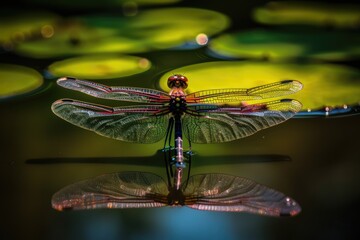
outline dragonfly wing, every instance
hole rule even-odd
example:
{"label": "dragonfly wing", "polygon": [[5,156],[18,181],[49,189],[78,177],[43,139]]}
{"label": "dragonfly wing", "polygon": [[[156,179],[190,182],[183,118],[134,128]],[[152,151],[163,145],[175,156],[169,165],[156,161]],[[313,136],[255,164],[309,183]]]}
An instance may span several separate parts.
{"label": "dragonfly wing", "polygon": [[52,207],[55,209],[60,211],[70,209],[88,209],[111,208],[139,208],[160,207],[166,205],[167,186],[162,178],[154,174],[142,172],[121,172],[117,173],[107,174],[72,184],[63,188],[53,195],[52,200]]}
{"label": "dragonfly wing", "polygon": [[283,122],[295,115],[302,107],[301,103],[295,100],[287,99],[283,99],[266,103],[257,104],[238,107],[232,107],[212,105],[198,105],[193,107],[189,104],[188,108],[191,113],[199,114],[199,116],[194,116],[187,113],[183,118],[183,127],[185,136],[191,141],[195,143],[218,143],[231,141],[252,135],[258,131],[278,124]]}
{"label": "dragonfly wing", "polygon": [[132,106],[113,108],[68,99],[64,99],[53,102],[52,110],[57,116],[75,125],[95,132],[103,136],[123,141],[141,143],[153,143],[162,139],[165,135],[169,117],[168,114],[155,115],[161,111],[164,110],[162,106],[158,105]]}
{"label": "dragonfly wing", "polygon": [[110,99],[115,100],[136,102],[149,103],[160,103],[169,102],[170,96],[165,92],[160,91],[152,89],[143,88],[127,87],[111,87],[104,85],[88,81],[80,80],[70,77],[66,77],[58,79],[57,84],[65,88],[71,89],[77,91],[99,98]]}
{"label": "dragonfly wing", "polygon": [[216,89],[200,91],[189,94],[185,97],[188,103],[207,103],[212,104],[216,103],[237,102],[253,100],[277,97],[292,94],[302,89],[303,85],[299,81],[293,80],[286,80],[277,82],[255,87],[247,89],[236,88],[224,89]]}
{"label": "dragonfly wing", "polygon": [[186,203],[188,207],[201,210],[216,211],[241,212],[246,212],[264,215],[275,216],[293,216],[297,214],[301,211],[301,208],[297,202],[280,192],[257,183],[249,179],[228,175],[214,173],[216,174],[209,174],[195,175],[190,178],[186,187],[183,191],[186,198]]}

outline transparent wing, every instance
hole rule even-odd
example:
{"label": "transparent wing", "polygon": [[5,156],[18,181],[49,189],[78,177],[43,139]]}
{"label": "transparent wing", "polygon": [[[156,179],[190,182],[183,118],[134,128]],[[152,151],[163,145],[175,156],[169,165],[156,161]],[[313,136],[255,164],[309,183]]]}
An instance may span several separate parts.
{"label": "transparent wing", "polygon": [[[189,105],[188,108],[189,114],[184,115],[183,120],[183,131],[186,137],[195,143],[218,143],[231,141],[252,135],[258,131],[278,124],[283,122],[295,115],[296,112],[300,111],[302,106],[301,103],[295,100],[287,99],[280,100],[274,101],[268,103],[264,103],[237,107],[232,107],[212,105]],[[199,114],[194,116],[190,114]]]}
{"label": "transparent wing", "polygon": [[214,173],[216,174],[204,174],[191,176],[187,185],[183,191],[186,198],[186,203],[188,207],[201,210],[216,211],[242,212],[246,212],[264,215],[275,216],[293,216],[297,214],[301,211],[301,208],[297,202],[282,193],[248,179],[240,177]]}
{"label": "transparent wing", "polygon": [[162,178],[154,174],[142,172],[121,172],[117,173],[107,174],[72,184],[63,188],[53,195],[52,200],[52,207],[55,209],[60,211],[70,209],[87,209],[110,208],[133,208],[160,207],[166,205],[166,196],[168,192],[166,183],[164,182]]}
{"label": "transparent wing", "polygon": [[157,115],[164,111],[164,107],[157,105],[133,106],[122,107],[114,108],[67,99],[55,101],[52,105],[52,111],[61,118],[75,125],[95,132],[103,136],[123,141],[141,143],[153,143],[162,139],[165,135],[169,118],[168,114]]}
{"label": "transparent wing", "polygon": [[74,78],[68,77],[58,79],[57,84],[65,88],[66,88],[82,92],[89,95],[99,98],[110,99],[115,100],[136,102],[147,103],[160,103],[169,102],[170,96],[165,92],[145,88],[125,87],[111,87],[104,85],[88,81],[80,80]]}
{"label": "transparent wing", "polygon": [[299,81],[293,80],[286,80],[278,82],[247,89],[242,89],[238,88],[206,90],[193,93],[187,95],[186,99],[188,103],[212,103],[210,104],[218,103],[235,102],[277,97],[292,94],[302,89],[303,85]]}

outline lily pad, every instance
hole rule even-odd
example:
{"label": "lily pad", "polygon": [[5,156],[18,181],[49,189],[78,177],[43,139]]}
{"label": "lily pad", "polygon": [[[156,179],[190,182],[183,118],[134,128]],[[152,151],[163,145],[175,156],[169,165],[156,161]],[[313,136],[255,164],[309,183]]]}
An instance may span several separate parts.
{"label": "lily pad", "polygon": [[180,1],[182,0],[130,0],[132,1],[126,0],[104,0],[100,1],[96,0],[75,0],[77,1],[69,0],[54,0],[50,1],[44,0],[24,0],[29,2],[32,4],[37,4],[47,6],[51,6],[63,8],[80,9],[90,9],[94,8],[101,9],[113,7],[121,7],[125,4],[132,2],[132,3],[140,6],[141,5],[161,5],[175,3]]}
{"label": "lily pad", "polygon": [[59,20],[58,16],[54,14],[45,12],[31,12],[8,10],[1,10],[0,13],[1,14],[0,21],[0,42],[3,48],[12,48],[15,43],[21,42],[29,38],[38,36],[46,38],[50,37],[53,33],[53,26],[55,22]]}
{"label": "lily pad", "polygon": [[298,1],[292,2],[287,1],[285,2],[271,2],[264,7],[256,9],[253,14],[255,20],[261,23],[277,25],[308,25],[329,27],[329,26],[341,28],[360,28],[360,9],[359,5],[341,4],[322,3]]}
{"label": "lily pad", "polygon": [[299,80],[304,86],[303,90],[287,97],[299,100],[303,105],[303,111],[311,113],[312,110],[327,107],[330,111],[333,107],[356,104],[360,101],[360,72],[353,68],[332,64],[308,64],[278,63],[264,62],[242,61],[236,61],[228,62],[222,61],[220,62],[211,62],[191,65],[173,70],[163,75],[160,81],[160,87],[164,90],[168,91],[167,82],[167,78],[174,73],[185,73],[189,80],[188,92],[192,92],[209,89],[234,88],[248,88],[274,82],[289,79]]}
{"label": "lily pad", "polygon": [[[229,26],[230,21],[226,16],[218,12],[208,10],[191,8],[171,8],[167,9],[151,10],[139,14],[137,19],[130,23],[131,29],[135,29],[135,33],[143,39],[147,39],[153,47],[160,49],[178,46],[190,42],[197,42],[196,38],[197,38],[199,34],[204,34],[207,36],[211,36],[224,30]],[[136,31],[137,29],[141,31]]]}
{"label": "lily pad", "polygon": [[159,49],[174,48],[190,42],[196,43],[196,38],[200,33],[211,36],[222,31],[228,27],[229,23],[229,19],[224,15],[214,11],[190,8],[167,8],[155,10],[146,10],[131,18],[127,17],[91,16],[83,17],[75,19],[69,24],[59,28],[52,38],[44,40],[26,42],[22,44],[15,50],[20,54],[38,58],[78,55],[79,54],[108,53],[139,53]]}
{"label": "lily pad", "polygon": [[275,59],[294,58],[309,58],[334,61],[350,60],[359,58],[360,54],[360,48],[357,46],[360,41],[360,34],[353,32],[313,31],[298,31],[294,30],[282,31],[275,31],[257,29],[249,31],[223,35],[213,40],[210,45],[211,51],[219,56],[238,58],[255,58],[277,60]]}
{"label": "lily pad", "polygon": [[147,59],[133,56],[123,56],[112,54],[110,55],[91,55],[72,58],[56,62],[52,64],[48,67],[48,70],[51,75],[55,77],[71,76],[75,76],[79,78],[94,79],[109,79],[122,77],[131,75],[139,73],[146,71],[151,67],[151,63]]}
{"label": "lily pad", "polygon": [[41,75],[36,71],[30,68],[16,65],[4,64],[0,64],[0,99],[3,99],[23,94],[28,93],[40,87],[43,83],[43,79]]}

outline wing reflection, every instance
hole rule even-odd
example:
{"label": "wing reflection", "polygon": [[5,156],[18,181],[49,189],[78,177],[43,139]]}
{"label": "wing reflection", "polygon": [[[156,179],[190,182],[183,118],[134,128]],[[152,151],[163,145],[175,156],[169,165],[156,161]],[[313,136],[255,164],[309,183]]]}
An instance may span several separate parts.
{"label": "wing reflection", "polygon": [[194,175],[190,177],[186,184],[183,184],[181,188],[177,189],[164,181],[160,176],[151,173],[143,172],[120,172],[103,175],[72,184],[55,193],[52,199],[52,205],[54,209],[62,211],[68,209],[88,209],[111,208],[143,208],[169,206],[185,206],[196,209],[211,211],[245,212],[271,216],[293,216],[298,214],[301,210],[299,204],[291,198],[286,196],[280,192],[245,178],[223,174],[215,173]]}

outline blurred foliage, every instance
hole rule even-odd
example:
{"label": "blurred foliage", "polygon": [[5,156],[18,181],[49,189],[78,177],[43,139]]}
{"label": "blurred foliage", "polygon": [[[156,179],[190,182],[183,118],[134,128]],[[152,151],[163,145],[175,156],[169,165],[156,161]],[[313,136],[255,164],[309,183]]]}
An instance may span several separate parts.
{"label": "blurred foliage", "polygon": [[175,3],[182,0],[104,0],[100,1],[94,0],[54,0],[50,1],[42,0],[24,0],[32,4],[36,4],[44,6],[51,6],[60,8],[83,9],[90,9],[95,8],[100,9],[112,7],[121,7],[125,4],[131,3],[138,5],[159,5]]}
{"label": "blurred foliage", "polygon": [[309,25],[326,27],[347,28],[360,28],[360,9],[358,5],[354,5],[337,3],[313,2],[295,1],[284,1],[282,2],[270,2],[264,7],[256,9],[253,14],[255,20],[261,23],[277,25]]}
{"label": "blurred foliage", "polygon": [[189,42],[196,43],[196,36],[201,33],[211,36],[222,31],[228,27],[229,23],[229,19],[224,15],[214,11],[191,8],[169,8],[167,9],[149,10],[143,11],[133,17],[112,16],[98,15],[85,16],[74,19],[70,19],[61,25],[54,26],[55,32],[52,38],[33,41],[20,44],[16,51],[20,54],[37,58],[42,58],[81,54],[117,52],[122,53],[137,53],[160,49],[164,49],[181,46]]}
{"label": "blurred foliage", "polygon": [[59,21],[60,17],[52,13],[36,11],[37,12],[28,12],[22,11],[6,10],[2,9],[0,12],[1,16],[0,25],[0,44],[3,48],[7,48],[11,49],[14,44],[21,42],[30,38],[43,37],[41,36],[48,37],[47,33],[49,27]]}

